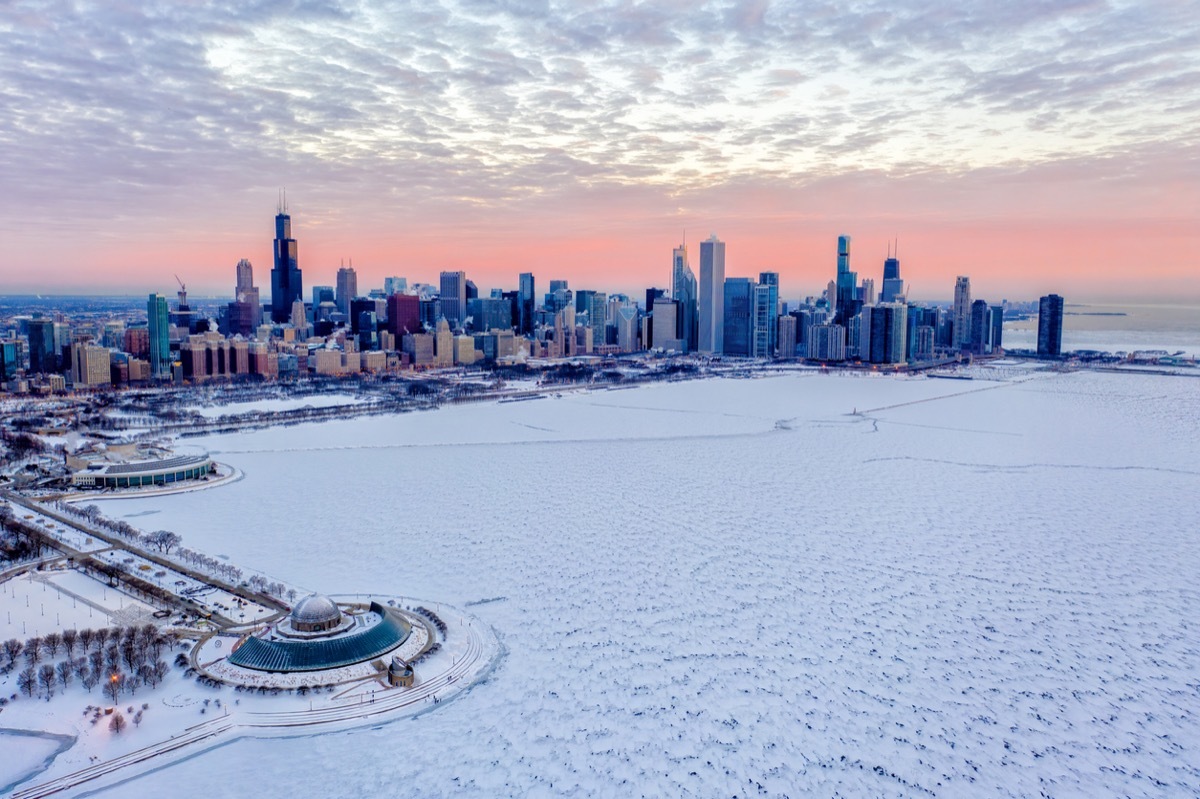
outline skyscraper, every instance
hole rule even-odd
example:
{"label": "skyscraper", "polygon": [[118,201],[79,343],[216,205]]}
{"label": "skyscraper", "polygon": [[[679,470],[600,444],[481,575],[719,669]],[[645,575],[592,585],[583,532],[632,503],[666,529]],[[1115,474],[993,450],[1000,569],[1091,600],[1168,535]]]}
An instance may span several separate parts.
{"label": "skyscraper", "polygon": [[1000,305],[995,305],[991,307],[991,322],[992,326],[991,337],[991,343],[993,351],[1002,349],[1004,308],[1002,304]]}
{"label": "skyscraper", "polygon": [[900,271],[900,262],[896,255],[890,254],[884,263],[883,280],[881,294],[881,301],[887,303],[903,301],[904,289]]}
{"label": "skyscraper", "polygon": [[992,328],[991,309],[985,300],[980,299],[971,302],[970,329],[970,350],[977,354],[985,354],[990,353],[992,348],[991,337]]}
{"label": "skyscraper", "polygon": [[61,369],[61,361],[60,352],[56,342],[55,325],[51,319],[32,319],[28,324],[29,353],[30,361],[30,372],[34,374],[49,374],[58,373]]}
{"label": "skyscraper", "polygon": [[697,281],[688,263],[686,245],[682,244],[673,250],[672,287],[672,298],[680,304],[677,310],[678,320],[678,338],[684,342],[685,352],[695,352],[698,340]]}
{"label": "skyscraper", "polygon": [[1040,298],[1039,306],[1037,350],[1039,356],[1051,356],[1056,357],[1062,355],[1062,332],[1064,309],[1064,300],[1060,295],[1050,294]]}
{"label": "skyscraper", "polygon": [[243,258],[236,264],[236,276],[235,301],[249,301],[245,298],[252,291],[257,302],[257,290],[254,285],[252,264],[249,260]]}
{"label": "skyscraper", "polygon": [[953,344],[957,347],[968,347],[970,343],[970,314],[971,298],[970,279],[966,276],[958,276],[956,280],[953,313]]}
{"label": "skyscraper", "polygon": [[389,331],[400,341],[404,335],[420,333],[422,329],[420,317],[420,301],[417,296],[395,293],[387,297],[386,304]]}
{"label": "skyscraper", "polygon": [[258,289],[254,286],[252,265],[248,259],[241,259],[236,266],[235,302],[230,303],[225,310],[224,325],[223,331],[230,335],[238,335],[251,336],[262,322],[262,307],[260,302]]}
{"label": "skyscraper", "polygon": [[147,307],[150,354],[150,363],[151,377],[155,379],[167,379],[171,378],[170,332],[168,302],[165,296],[155,293],[149,295]]}
{"label": "skyscraper", "polygon": [[467,289],[467,280],[464,271],[455,271],[451,272],[443,271],[440,275],[440,290],[441,312],[452,327],[458,326],[462,320],[466,311]]}
{"label": "skyscraper", "polygon": [[298,250],[296,240],[291,237],[291,219],[287,212],[286,199],[281,199],[278,212],[275,218],[274,264],[272,271],[272,321],[276,323],[285,323],[289,320],[293,302],[302,298],[303,291],[301,271],[298,266]]}
{"label": "skyscraper", "polygon": [[720,241],[714,233],[708,240],[700,243],[700,272],[698,306],[698,320],[699,324],[697,348],[699,352],[710,354],[721,354],[724,350],[724,313],[725,301],[724,296],[725,274],[725,243]]}
{"label": "skyscraper", "polygon": [[721,352],[728,355],[749,357],[752,353],[752,312],[756,284],[751,278],[726,278],[723,289],[723,340]]}
{"label": "skyscraper", "polygon": [[357,287],[357,278],[355,270],[351,267],[340,267],[337,273],[336,282],[336,303],[340,312],[349,316],[351,312],[350,303],[358,296]]}
{"label": "skyscraper", "polygon": [[517,328],[520,335],[529,335],[533,333],[536,306],[535,299],[535,279],[533,273],[527,272],[519,275]]}
{"label": "skyscraper", "polygon": [[778,335],[779,275],[773,272],[761,272],[759,278],[759,283],[754,289],[752,342],[751,353],[754,357],[774,357]]}
{"label": "skyscraper", "polygon": [[851,236],[843,234],[838,237],[838,245],[835,308],[835,323],[842,326],[846,326],[849,320],[856,316],[862,304],[858,296],[857,277],[856,273],[850,270],[850,256]]}

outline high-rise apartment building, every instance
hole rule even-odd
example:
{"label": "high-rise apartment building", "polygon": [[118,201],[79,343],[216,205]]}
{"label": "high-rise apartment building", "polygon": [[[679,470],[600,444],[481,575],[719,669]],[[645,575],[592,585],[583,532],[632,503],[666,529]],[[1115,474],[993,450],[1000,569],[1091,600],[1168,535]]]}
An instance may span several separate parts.
{"label": "high-rise apartment building", "polygon": [[111,384],[111,354],[108,348],[81,341],[71,345],[72,363],[72,382],[75,387],[94,387]]}
{"label": "high-rise apartment building", "polygon": [[358,295],[356,271],[351,267],[339,267],[336,278],[336,303],[340,312],[349,316],[351,312],[351,303]]}
{"label": "high-rise apartment building", "polygon": [[463,321],[466,311],[467,289],[467,279],[464,271],[442,271],[440,275],[440,290],[441,312],[452,328],[457,326]]}
{"label": "high-rise apartment building", "polygon": [[1061,296],[1053,294],[1040,297],[1039,307],[1037,349],[1038,355],[1056,357],[1062,355],[1062,334],[1064,310],[1064,301]]}
{"label": "high-rise apartment building", "polygon": [[714,234],[707,240],[700,243],[700,275],[698,291],[698,351],[707,354],[720,354],[724,352],[725,264],[725,244]]}
{"label": "high-rise apartment building", "polygon": [[797,317],[789,315],[778,316],[777,327],[777,356],[781,358],[792,358],[796,356],[797,338]]}
{"label": "high-rise apartment building", "polygon": [[152,378],[158,380],[171,379],[170,330],[168,302],[165,296],[155,293],[149,295],[147,306],[149,341],[149,359]]}
{"label": "high-rise apartment building", "polygon": [[971,298],[970,279],[966,276],[958,276],[956,280],[953,311],[953,342],[955,347],[970,347],[970,314]]}
{"label": "high-rise apartment building", "polygon": [[272,321],[276,323],[285,323],[290,319],[292,304],[298,299],[302,299],[303,291],[301,270],[298,266],[298,245],[291,233],[291,219],[287,211],[286,200],[282,200],[275,218],[274,265],[272,272]]}

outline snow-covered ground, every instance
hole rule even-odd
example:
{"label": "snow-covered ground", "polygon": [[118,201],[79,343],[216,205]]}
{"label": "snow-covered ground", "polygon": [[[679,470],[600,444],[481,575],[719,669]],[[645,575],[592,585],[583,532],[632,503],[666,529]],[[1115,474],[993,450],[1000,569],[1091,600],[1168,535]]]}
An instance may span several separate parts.
{"label": "snow-covered ground", "polygon": [[191,408],[207,418],[211,418],[255,412],[276,412],[294,410],[305,408],[319,408],[358,404],[367,400],[352,395],[332,393],[293,398],[272,398],[205,406],[196,406]]}
{"label": "snow-covered ground", "polygon": [[151,621],[154,609],[115,589],[111,588],[74,570],[64,568],[30,572],[0,584],[0,641],[15,638],[23,641],[33,636],[40,636],[70,628],[79,629]]}
{"label": "snow-covered ground", "polygon": [[495,628],[508,652],[489,679],[446,706],[395,725],[303,739],[239,740],[107,792],[220,795],[250,783],[263,798],[330,793],[367,796],[644,795],[1060,796],[1193,795],[1200,793],[1199,575],[1200,392],[1191,378],[1013,370],[993,381],[823,375],[700,381],[257,431],[199,441],[247,475],[216,491],[107,503],[104,512],[117,518],[156,510],[155,528],[175,529],[192,546],[289,582],[331,592],[403,592],[465,606]]}

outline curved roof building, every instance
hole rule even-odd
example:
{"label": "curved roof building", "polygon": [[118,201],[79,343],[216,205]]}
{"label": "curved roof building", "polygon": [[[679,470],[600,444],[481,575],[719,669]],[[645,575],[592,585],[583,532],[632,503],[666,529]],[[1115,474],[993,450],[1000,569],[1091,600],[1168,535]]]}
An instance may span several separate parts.
{"label": "curved roof building", "polygon": [[366,614],[346,614],[328,597],[313,594],[297,604],[286,621],[262,637],[249,636],[227,657],[230,664],[250,669],[274,672],[313,671],[337,668],[366,661],[384,654],[401,645],[412,632],[409,624],[377,602],[372,602]]}
{"label": "curved roof building", "polygon": [[86,468],[75,473],[72,478],[73,485],[82,487],[121,488],[155,485],[166,485],[187,480],[205,478],[215,471],[215,464],[208,455],[185,455],[165,459],[124,463],[114,463],[98,462],[89,464]]}

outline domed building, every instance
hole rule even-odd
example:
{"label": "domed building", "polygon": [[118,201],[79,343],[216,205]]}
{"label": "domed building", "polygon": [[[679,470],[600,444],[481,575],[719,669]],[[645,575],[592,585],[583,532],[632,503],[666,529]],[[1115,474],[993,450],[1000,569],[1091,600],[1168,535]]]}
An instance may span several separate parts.
{"label": "domed building", "polygon": [[297,633],[321,633],[335,630],[342,622],[344,618],[340,608],[327,596],[312,593],[298,602],[289,615],[287,623],[291,630]]}
{"label": "domed building", "polygon": [[337,668],[373,659],[396,649],[408,639],[412,626],[397,613],[374,601],[368,605],[340,605],[327,596],[312,594],[299,601],[285,619],[245,638],[236,645],[228,658],[229,664],[255,670],[274,672],[316,671]]}

